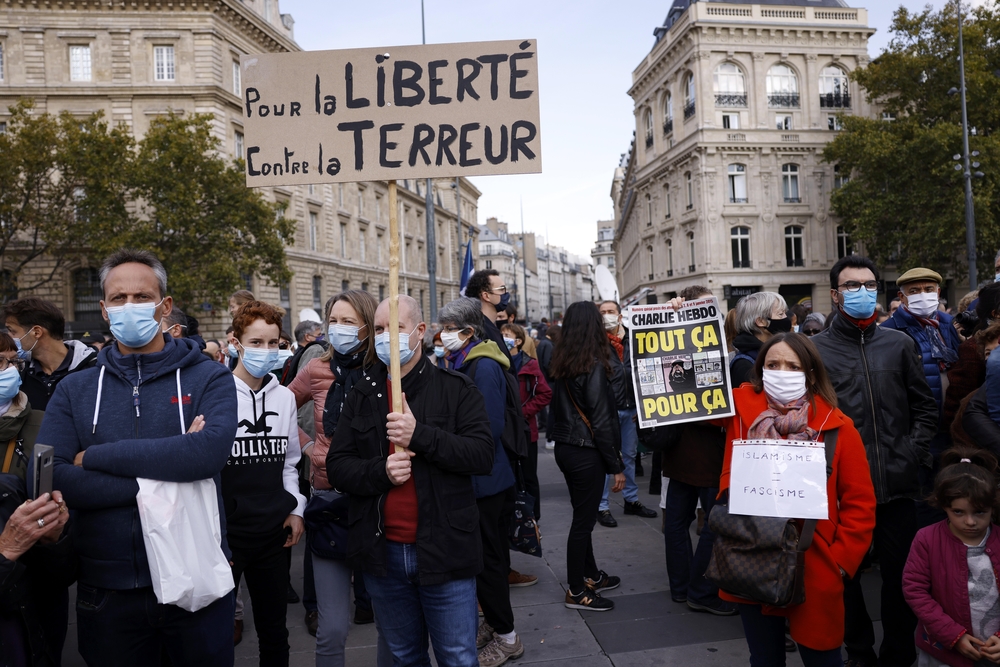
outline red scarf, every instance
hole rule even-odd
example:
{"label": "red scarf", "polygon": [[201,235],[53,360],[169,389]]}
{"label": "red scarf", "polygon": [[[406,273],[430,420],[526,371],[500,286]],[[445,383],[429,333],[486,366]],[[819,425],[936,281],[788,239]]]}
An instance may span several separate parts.
{"label": "red scarf", "polygon": [[865,330],[875,322],[879,313],[874,312],[870,317],[862,320],[857,319],[849,315],[839,306],[838,307],[839,315],[858,326],[861,330]]}
{"label": "red scarf", "polygon": [[613,334],[607,333],[608,338],[611,344],[614,348],[620,361],[623,361],[623,346],[620,339]]}

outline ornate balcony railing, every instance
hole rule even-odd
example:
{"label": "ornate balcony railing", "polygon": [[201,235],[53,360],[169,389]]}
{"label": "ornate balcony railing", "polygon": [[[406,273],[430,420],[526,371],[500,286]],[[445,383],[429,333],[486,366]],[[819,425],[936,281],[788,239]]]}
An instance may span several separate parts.
{"label": "ornate balcony railing", "polygon": [[663,125],[663,129],[664,135],[670,135],[673,131],[673,119],[671,118],[665,121]]}
{"label": "ornate balcony railing", "polygon": [[848,94],[837,94],[829,93],[820,95],[820,107],[828,109],[851,109],[851,96]]}
{"label": "ornate balcony railing", "polygon": [[696,108],[695,100],[690,100],[692,101],[687,102],[684,108],[684,116],[685,120],[689,119],[694,116]]}
{"label": "ornate balcony railing", "polygon": [[782,93],[768,95],[768,104],[769,108],[800,108],[800,97],[798,93]]}
{"label": "ornate balcony railing", "polygon": [[717,107],[722,107],[743,108],[747,107],[747,102],[748,96],[745,94],[715,94],[715,103]]}

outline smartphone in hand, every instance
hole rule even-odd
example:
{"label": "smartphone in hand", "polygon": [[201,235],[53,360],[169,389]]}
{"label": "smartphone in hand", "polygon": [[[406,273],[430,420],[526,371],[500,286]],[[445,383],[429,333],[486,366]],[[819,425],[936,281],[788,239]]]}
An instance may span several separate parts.
{"label": "smartphone in hand", "polygon": [[51,494],[53,489],[53,460],[54,452],[53,447],[42,444],[35,444],[33,451],[32,499],[36,499],[45,493]]}

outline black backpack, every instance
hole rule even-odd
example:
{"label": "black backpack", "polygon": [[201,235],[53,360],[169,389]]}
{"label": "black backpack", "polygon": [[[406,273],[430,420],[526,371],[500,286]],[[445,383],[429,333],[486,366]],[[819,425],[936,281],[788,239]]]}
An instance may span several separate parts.
{"label": "black backpack", "polygon": [[289,386],[296,376],[299,369],[299,363],[305,351],[312,346],[321,345],[325,351],[327,348],[327,342],[316,340],[304,346],[300,346],[290,358],[286,360],[282,368],[280,379],[280,383],[284,386]]}
{"label": "black backpack", "polygon": [[[530,428],[523,412],[519,387],[517,378],[512,373],[502,369],[506,382],[505,409],[505,425],[502,437],[502,442],[508,453],[518,460],[526,459],[528,455],[528,449],[530,441]],[[481,357],[477,357],[471,361],[464,371],[469,378],[474,380],[476,367]]]}

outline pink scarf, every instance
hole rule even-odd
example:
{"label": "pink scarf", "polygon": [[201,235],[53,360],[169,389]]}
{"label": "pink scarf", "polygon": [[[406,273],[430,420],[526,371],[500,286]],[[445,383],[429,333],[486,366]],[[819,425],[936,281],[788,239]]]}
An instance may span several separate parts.
{"label": "pink scarf", "polygon": [[809,402],[804,397],[787,405],[780,405],[773,402],[768,397],[768,409],[764,410],[754,421],[748,432],[748,439],[782,439],[802,441],[815,441],[818,435],[818,431],[808,427],[808,420]]}

